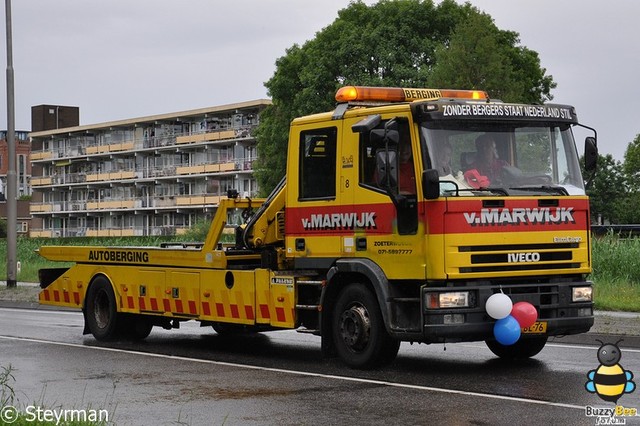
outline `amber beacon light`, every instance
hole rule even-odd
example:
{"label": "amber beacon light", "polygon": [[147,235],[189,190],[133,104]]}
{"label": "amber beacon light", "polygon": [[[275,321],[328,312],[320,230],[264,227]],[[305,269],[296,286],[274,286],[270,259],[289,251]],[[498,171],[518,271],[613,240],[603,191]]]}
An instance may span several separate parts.
{"label": "amber beacon light", "polygon": [[443,98],[455,98],[475,100],[485,100],[489,98],[485,91],[469,90],[429,89],[423,88],[400,88],[353,86],[345,86],[338,90],[335,97],[338,102],[368,101],[389,102],[407,102],[419,100],[433,100]]}

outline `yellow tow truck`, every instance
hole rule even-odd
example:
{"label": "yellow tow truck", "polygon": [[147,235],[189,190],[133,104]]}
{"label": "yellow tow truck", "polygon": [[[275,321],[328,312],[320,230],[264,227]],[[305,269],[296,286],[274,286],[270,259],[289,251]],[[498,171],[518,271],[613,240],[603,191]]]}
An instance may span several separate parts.
{"label": "yellow tow truck", "polygon": [[[75,262],[72,267],[40,270],[40,303],[83,309],[86,331],[99,340],[147,337],[154,325],[172,329],[192,319],[223,333],[295,329],[320,335],[323,354],[337,355],[352,368],[375,368],[395,360],[401,341],[429,343],[483,341],[500,357],[530,357],[542,350],[549,336],[588,332],[593,323],[592,283],[585,278],[591,271],[589,209],[572,129],[579,124],[573,106],[552,104],[538,105],[511,104],[493,100],[483,91],[345,86],[337,92],[335,111],[297,118],[291,123],[286,177],[265,200],[245,199],[232,194],[220,203],[204,243],[165,244],[158,247],[100,247],[42,246],[38,253],[49,260]],[[493,331],[498,320],[487,313],[487,302],[493,294],[505,294],[513,303],[526,302],[535,307],[536,323],[523,328],[516,343],[502,344]],[[235,243],[221,243],[229,209],[242,209],[247,222],[235,228]],[[584,150],[585,170],[594,170],[597,156],[596,137],[586,137]]]}

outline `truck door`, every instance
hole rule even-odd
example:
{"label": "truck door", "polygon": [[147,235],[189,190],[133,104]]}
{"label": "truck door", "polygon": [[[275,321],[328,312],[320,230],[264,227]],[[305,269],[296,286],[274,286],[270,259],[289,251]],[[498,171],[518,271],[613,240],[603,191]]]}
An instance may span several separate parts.
{"label": "truck door", "polygon": [[295,257],[296,267],[320,268],[331,265],[335,259],[342,256],[342,242],[344,234],[353,233],[353,224],[347,222],[352,219],[337,189],[337,171],[339,126],[324,122],[313,125],[292,126],[287,175],[287,206],[285,214],[285,227],[287,255]]}
{"label": "truck door", "polygon": [[425,276],[424,254],[424,224],[419,220],[420,174],[421,168],[418,139],[411,126],[412,122],[408,116],[397,115],[389,118],[381,117],[378,124],[363,128],[359,123],[366,120],[372,122],[371,117],[363,117],[345,124],[345,128],[353,128],[356,139],[353,144],[358,147],[354,181],[359,182],[354,187],[354,205],[369,206],[370,211],[375,211],[375,228],[367,230],[365,234],[356,238],[359,255],[369,257],[381,266],[389,278],[416,278]]}

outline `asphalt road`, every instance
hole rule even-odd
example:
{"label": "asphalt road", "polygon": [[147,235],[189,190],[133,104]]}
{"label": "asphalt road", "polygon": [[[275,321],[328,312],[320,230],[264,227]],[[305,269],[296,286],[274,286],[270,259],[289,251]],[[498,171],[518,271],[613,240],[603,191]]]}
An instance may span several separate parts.
{"label": "asphalt road", "polygon": [[[346,368],[336,359],[322,359],[319,338],[287,331],[232,338],[220,337],[209,328],[200,328],[197,323],[188,323],[178,330],[155,329],[146,341],[138,343],[124,341],[104,344],[82,334],[82,316],[77,312],[0,308],[0,367],[12,366],[18,411],[25,416],[39,406],[61,413],[65,410],[107,410],[110,421],[120,425],[141,425],[178,424],[199,425],[398,424],[510,425],[517,424],[602,425],[601,418],[587,415],[586,407],[613,408],[612,404],[585,390],[588,372],[599,367],[597,356],[598,338],[615,344],[619,336],[590,333],[569,339],[556,339],[533,359],[516,363],[502,363],[481,343],[441,345],[402,345],[398,358],[391,366],[379,371],[363,372]],[[627,336],[620,344],[622,355],[620,363],[625,370],[640,374],[640,345],[637,338]],[[618,404],[628,408],[640,408],[639,390],[620,396]],[[609,417],[604,419],[640,425],[640,417]]]}

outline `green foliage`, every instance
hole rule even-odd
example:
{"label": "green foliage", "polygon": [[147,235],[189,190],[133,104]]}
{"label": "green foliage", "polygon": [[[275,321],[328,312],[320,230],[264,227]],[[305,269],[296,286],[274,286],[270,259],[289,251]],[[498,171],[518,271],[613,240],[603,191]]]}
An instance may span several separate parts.
{"label": "green foliage", "polygon": [[6,366],[0,366],[0,409],[4,407],[9,406],[14,404],[15,396],[15,392],[13,387],[13,383],[15,379],[12,373],[13,369],[11,365]]}
{"label": "green foliage", "polygon": [[[0,365],[0,409],[3,409],[3,416],[0,420],[0,425],[7,425],[24,426],[33,425],[46,426],[63,424],[69,426],[103,426],[111,423],[104,419],[100,420],[93,420],[88,416],[85,421],[78,412],[83,410],[86,412],[97,412],[102,411],[89,406],[83,409],[68,408],[76,413],[74,418],[74,414],[70,413],[68,418],[63,417],[57,420],[52,412],[50,417],[32,410],[28,413],[25,411],[27,407],[20,403],[16,397],[16,391],[14,390],[15,378],[13,374],[14,369],[10,364],[6,367]],[[44,404],[39,404],[28,404],[32,407],[36,407],[44,411],[48,410],[52,411],[56,409],[60,414],[63,407],[57,406],[52,409],[47,408]]]}
{"label": "green foliage", "polygon": [[433,87],[445,87],[487,90],[491,97],[510,102],[539,103],[552,99],[550,92],[556,86],[551,77],[545,75],[545,69],[540,67],[538,54],[524,47],[518,46],[519,40],[517,32],[499,30],[489,15],[472,13],[455,28],[449,43],[438,46],[435,56],[435,64],[428,84]]}
{"label": "green foliage", "polygon": [[[41,246],[48,245],[58,245],[69,246],[73,245],[86,246],[113,246],[117,247],[122,246],[159,246],[162,242],[179,241],[185,241],[185,236],[177,236],[175,237],[115,237],[111,238],[101,237],[51,238],[40,238],[18,237],[17,242],[17,259],[21,264],[21,271],[17,277],[17,281],[33,282],[37,282],[38,278],[37,271],[42,268],[71,266],[71,263],[63,262],[54,262],[48,261],[38,255],[37,251]],[[0,257],[3,261],[0,262],[0,279],[6,278],[6,240],[0,240]]]}
{"label": "green foliage", "polygon": [[625,206],[628,201],[626,197],[627,195],[626,180],[623,171],[623,167],[621,162],[614,160],[611,154],[607,154],[606,156],[598,155],[598,169],[587,190],[587,194],[590,198],[590,205],[592,222],[601,223],[621,223],[621,212],[625,211]]}
{"label": "green foliage", "polygon": [[[127,247],[157,247],[166,242],[204,242],[209,228],[209,222],[203,221],[194,226],[186,235],[168,237],[94,237],[56,238],[37,238],[19,237],[17,241],[17,260],[21,262],[21,271],[17,277],[17,281],[28,282],[38,282],[38,270],[44,268],[73,266],[71,262],[53,262],[40,257],[36,250],[45,245],[76,246]],[[4,259],[0,264],[0,280],[4,280],[6,276],[6,240],[0,240],[0,259]],[[223,234],[220,242],[234,242],[234,236]]]}
{"label": "green foliage", "polygon": [[259,196],[266,197],[278,183],[286,170],[287,148],[288,139],[289,119],[283,112],[283,110],[274,105],[266,108],[261,114],[261,121],[259,126],[256,131],[256,137],[258,141],[258,147],[260,154],[254,164],[254,174],[259,184],[260,191]]}
{"label": "green foliage", "polygon": [[602,310],[616,310],[640,312],[640,270],[637,266],[637,260],[640,255],[640,238],[620,238],[616,235],[610,233],[604,237],[592,239],[593,272],[590,278],[594,281],[595,299],[596,308]]}
{"label": "green foliage", "polygon": [[594,239],[592,245],[593,267],[593,279],[597,281],[605,279],[614,279],[630,283],[634,285],[640,286],[640,268],[637,267],[637,262],[640,257],[640,239],[636,238],[620,238],[612,233],[606,234],[606,236]]}
{"label": "green foliage", "polygon": [[617,224],[640,224],[640,185],[640,133],[627,147],[624,157],[624,162],[615,161],[610,154],[598,156],[598,168],[586,193],[590,196],[592,222],[597,222]]}
{"label": "green foliage", "polygon": [[594,302],[596,310],[607,311],[617,311],[640,312],[640,285],[634,284],[618,279],[612,279],[608,277],[604,277],[594,282]]}
{"label": "green foliage", "polygon": [[211,225],[211,219],[202,219],[197,222],[188,229],[186,233],[182,235],[180,239],[186,242],[204,242]]}
{"label": "green foliage", "polygon": [[640,134],[638,134],[632,142],[628,145],[624,155],[624,172],[626,176],[634,182],[639,182],[640,178]]}
{"label": "green foliage", "polygon": [[7,220],[3,218],[0,218],[0,238],[6,238],[7,236]]}
{"label": "green foliage", "polygon": [[[538,54],[520,46],[517,33],[498,30],[489,16],[481,13],[469,4],[460,5],[452,0],[445,0],[436,5],[432,0],[383,0],[370,6],[356,0],[338,13],[338,18],[302,46],[294,45],[277,61],[275,74],[265,84],[274,104],[263,112],[257,134],[259,158],[255,166],[257,179],[263,196],[269,193],[285,174],[288,131],[289,123],[296,117],[333,109],[335,90],[344,85],[397,86],[404,87],[427,87],[429,82],[436,82],[443,87],[472,88],[479,87],[497,92],[497,96],[509,100],[539,102],[551,98],[550,91],[556,85],[539,65]],[[467,38],[480,40],[476,45]],[[480,31],[481,37],[476,37],[476,31]]]}

